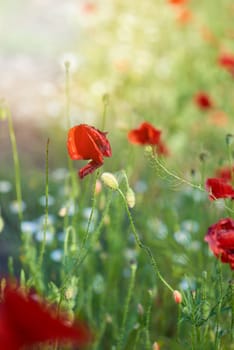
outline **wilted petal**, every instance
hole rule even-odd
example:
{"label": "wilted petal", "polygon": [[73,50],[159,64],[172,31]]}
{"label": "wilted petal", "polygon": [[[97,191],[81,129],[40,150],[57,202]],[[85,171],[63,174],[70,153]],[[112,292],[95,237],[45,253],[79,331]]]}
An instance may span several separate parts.
{"label": "wilted petal", "polygon": [[97,163],[94,161],[89,162],[86,166],[85,166],[79,170],[79,176],[81,180],[83,178],[89,174],[93,173],[95,170],[101,166],[102,166],[102,163]]}

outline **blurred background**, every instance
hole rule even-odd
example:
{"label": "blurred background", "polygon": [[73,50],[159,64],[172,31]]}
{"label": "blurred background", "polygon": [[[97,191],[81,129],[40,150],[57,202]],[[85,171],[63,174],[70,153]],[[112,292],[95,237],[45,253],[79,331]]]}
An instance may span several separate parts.
{"label": "blurred background", "polygon": [[[102,98],[105,93],[110,95],[109,113],[110,120],[105,127],[113,127],[113,119],[116,133],[125,138],[124,131],[135,126],[138,121],[147,120],[164,129],[172,148],[182,153],[186,144],[191,151],[198,148],[201,152],[205,146],[203,139],[207,140],[209,148],[210,134],[206,125],[220,141],[233,124],[233,76],[218,65],[218,56],[223,53],[233,53],[234,30],[233,26],[234,8],[232,0],[221,0],[214,6],[211,0],[205,1],[141,0],[137,2],[118,0],[111,1],[103,0],[92,1],[82,0],[71,1],[57,0],[23,0],[19,2],[11,0],[1,3],[0,66],[1,71],[0,98],[6,100],[12,113],[19,146],[23,153],[41,149],[39,128],[45,127],[49,136],[53,128],[66,127],[65,108],[65,75],[64,62],[70,61],[70,91],[71,95],[70,114],[72,125],[84,122],[100,126],[103,107]],[[200,91],[205,91],[214,102],[214,108],[204,113],[194,103],[194,95]],[[5,146],[1,147],[1,159],[8,159],[7,134],[4,130],[4,123],[1,123],[1,141]],[[32,158],[38,161],[36,152]],[[197,141],[198,135],[200,141],[198,146]],[[183,130],[189,130],[189,134]]]}

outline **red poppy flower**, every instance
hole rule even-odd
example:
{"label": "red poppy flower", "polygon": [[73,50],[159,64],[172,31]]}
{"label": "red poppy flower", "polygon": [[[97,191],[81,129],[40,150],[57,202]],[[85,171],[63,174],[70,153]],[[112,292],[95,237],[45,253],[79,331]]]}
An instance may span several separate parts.
{"label": "red poppy flower", "polygon": [[230,218],[220,219],[217,223],[209,227],[207,233],[205,237],[205,241],[208,242],[210,248],[216,257],[220,258],[222,262],[230,264],[231,269],[234,269],[234,220]]}
{"label": "red poppy flower", "polygon": [[161,155],[167,156],[171,153],[170,152],[168,148],[164,142],[160,140],[157,145],[157,149],[156,149],[158,154]]}
{"label": "red poppy flower", "polygon": [[234,54],[224,54],[220,55],[220,56],[218,60],[219,64],[228,71],[234,76]]}
{"label": "red poppy flower", "polygon": [[161,131],[153,127],[150,123],[146,122],[143,122],[139,127],[139,128],[129,131],[128,135],[128,139],[131,143],[135,144],[144,145],[156,145],[158,144],[160,139]]}
{"label": "red poppy flower", "polygon": [[211,200],[215,200],[221,198],[234,198],[234,189],[232,186],[222,179],[218,178],[208,178],[206,181],[206,189],[209,193],[209,197]]}
{"label": "red poppy flower", "polygon": [[219,169],[216,171],[216,175],[217,177],[222,179],[222,180],[227,182],[231,182],[232,178],[232,172],[234,176],[234,165],[232,168],[228,166],[227,167],[223,167]]}
{"label": "red poppy flower", "polygon": [[83,9],[82,7],[84,13],[88,14],[92,14],[97,12],[97,5],[93,2],[86,2],[85,4],[84,2]]}
{"label": "red poppy flower", "polygon": [[169,156],[169,151],[167,147],[164,142],[160,139],[161,135],[161,130],[156,129],[156,128],[149,123],[148,122],[144,122],[136,129],[131,130],[128,134],[128,141],[134,144],[155,146],[155,150],[158,154],[167,156],[168,154]]}
{"label": "red poppy flower", "polygon": [[188,1],[186,0],[168,0],[169,3],[173,5],[182,5],[186,3]]}
{"label": "red poppy flower", "polygon": [[31,346],[50,341],[71,342],[79,346],[82,346],[90,342],[91,336],[89,331],[83,324],[79,323],[70,326],[66,324],[64,319],[58,317],[49,312],[46,304],[38,301],[39,297],[34,294],[24,294],[18,289],[17,289],[9,284],[4,288],[3,299],[0,304],[0,339],[1,349],[18,350],[24,347],[31,347]]}
{"label": "red poppy flower", "polygon": [[110,157],[112,154],[110,143],[106,137],[107,132],[102,132],[94,127],[84,124],[79,125],[75,126],[69,130],[68,135],[67,146],[70,157],[74,160],[92,160],[85,166],[79,170],[79,176],[81,179],[85,176],[89,174],[94,172],[98,167],[102,166],[104,161],[102,157]]}
{"label": "red poppy flower", "polygon": [[194,16],[192,12],[188,8],[184,7],[179,7],[177,13],[177,20],[179,24],[184,25],[185,25],[191,22],[192,21]]}
{"label": "red poppy flower", "polygon": [[223,127],[227,126],[229,118],[227,114],[222,111],[219,111],[219,110],[209,115],[209,122],[214,125],[219,127]]}
{"label": "red poppy flower", "polygon": [[196,104],[199,108],[203,110],[207,110],[213,107],[213,103],[211,99],[207,94],[203,92],[198,92],[194,98],[194,100]]}

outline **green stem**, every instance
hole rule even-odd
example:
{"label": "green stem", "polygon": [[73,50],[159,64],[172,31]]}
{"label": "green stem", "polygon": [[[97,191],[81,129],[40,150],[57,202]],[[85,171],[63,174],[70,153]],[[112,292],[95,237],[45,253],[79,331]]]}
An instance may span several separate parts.
{"label": "green stem", "polygon": [[[65,65],[65,114],[67,126],[67,130],[71,129],[70,109],[71,102],[70,93],[70,62],[66,60]],[[77,177],[74,168],[72,161],[68,155],[68,168],[70,172],[71,178],[71,184],[72,188],[71,195],[72,198],[75,202],[75,198],[78,193]]]}
{"label": "green stem", "polygon": [[202,160],[201,165],[201,184],[204,184],[205,183],[205,179],[206,167],[205,160]]}
{"label": "green stem", "polygon": [[14,261],[12,256],[9,256],[8,259],[8,266],[9,276],[12,278],[14,278],[15,273],[14,272]]}
{"label": "green stem", "polygon": [[94,244],[94,242],[98,240],[101,230],[102,227],[104,223],[105,218],[109,210],[112,198],[112,194],[111,192],[111,196],[108,198],[106,206],[102,214],[102,216],[96,229],[93,233],[91,238],[91,242],[92,244],[90,245]]}
{"label": "green stem", "polygon": [[152,306],[153,299],[150,291],[149,301],[146,313],[145,331],[146,333],[146,348],[147,350],[151,350],[152,346],[151,345],[150,337],[150,333],[149,329],[150,321]]}
{"label": "green stem", "polygon": [[233,141],[234,135],[232,134],[227,134],[226,137],[226,142],[228,154],[228,159],[230,168],[231,176],[231,181],[233,184],[234,179],[234,175],[233,162],[232,152],[231,145]]}
{"label": "green stem", "polygon": [[87,241],[89,237],[89,232],[90,226],[93,216],[94,210],[96,203],[95,192],[96,180],[98,176],[98,171],[97,173],[94,180],[93,190],[92,203],[92,207],[87,226],[86,232],[82,242],[79,250],[78,255],[74,263],[73,267],[71,271],[65,278],[60,288],[60,298],[57,309],[57,312],[59,312],[60,306],[62,302],[63,298],[63,294],[67,284],[69,280],[76,272],[79,267],[82,263],[87,255],[88,251],[89,250],[85,251]]}
{"label": "green stem", "polygon": [[129,218],[130,224],[135,238],[136,244],[137,242],[138,247],[145,251],[146,253],[149,257],[151,261],[151,264],[153,268],[156,275],[167,288],[172,292],[175,290],[167,283],[167,282],[163,277],[160,272],[156,261],[154,257],[150,248],[143,243],[140,239],[135,227],[132,216],[129,209],[126,199],[122,191],[118,188],[117,190],[119,193],[125,205],[126,210]]}
{"label": "green stem", "polygon": [[46,237],[48,226],[48,205],[49,187],[49,168],[48,164],[49,162],[48,158],[49,150],[49,139],[47,140],[46,149],[46,157],[45,176],[45,217],[43,231],[43,238],[40,251],[38,266],[38,270],[40,270],[41,266],[42,266],[43,258],[45,251],[46,241]]}
{"label": "green stem", "polygon": [[232,280],[230,281],[231,285],[231,313],[232,311],[231,318],[231,343],[233,343],[234,341],[234,280]]}
{"label": "green stem", "polygon": [[97,171],[95,177],[93,187],[92,194],[93,192],[92,201],[92,206],[91,211],[88,222],[86,232],[81,245],[81,253],[85,247],[87,241],[89,236],[90,225],[92,221],[95,207],[96,203],[96,198],[95,194],[96,182],[99,175],[99,171]]}
{"label": "green stem", "polygon": [[66,83],[65,88],[66,106],[65,112],[67,123],[67,128],[68,130],[71,126],[70,113],[70,62],[66,61],[65,64],[65,81]]}
{"label": "green stem", "polygon": [[66,258],[69,254],[68,245],[70,236],[72,236],[72,244],[71,248],[74,247],[76,247],[76,234],[75,230],[73,226],[68,226],[70,227],[67,227],[65,231],[66,233],[65,232],[64,249],[64,263]]}
{"label": "green stem", "polygon": [[169,176],[174,178],[182,183],[186,184],[193,188],[197,189],[203,192],[207,192],[206,191],[202,186],[203,185],[197,185],[185,179],[180,177],[174,173],[168,170],[159,160],[157,156],[154,156],[153,158],[157,165]]}
{"label": "green stem", "polygon": [[128,315],[130,301],[132,296],[135,282],[135,280],[137,265],[135,264],[131,264],[131,277],[128,292],[126,300],[124,307],[124,309],[122,323],[120,331],[120,333],[117,345],[117,350],[118,350],[122,349],[123,345],[123,340],[126,328],[127,315]]}
{"label": "green stem", "polygon": [[12,147],[13,157],[14,166],[15,180],[16,195],[18,206],[18,216],[20,221],[24,220],[23,219],[22,197],[21,184],[20,167],[17,147],[15,134],[13,125],[12,116],[10,110],[8,106],[5,106],[8,120],[9,133]]}
{"label": "green stem", "polygon": [[218,304],[216,317],[216,321],[215,340],[215,346],[214,350],[220,350],[220,339],[219,330],[221,314],[222,300],[223,296],[222,279],[221,261],[219,259],[217,264],[218,268],[218,293],[219,291],[218,299]]}
{"label": "green stem", "polygon": [[109,102],[109,96],[108,94],[104,94],[103,99],[103,108],[102,121],[102,125],[101,130],[104,131],[106,122],[107,109]]}
{"label": "green stem", "polygon": [[[158,166],[168,175],[173,178],[174,178],[182,183],[183,183],[191,187],[199,190],[203,192],[207,192],[205,188],[203,188],[201,184],[199,185],[194,184],[189,181],[185,179],[180,177],[169,170],[160,162],[157,156],[153,156],[153,152],[151,155]],[[224,208],[231,213],[234,213],[234,210],[227,206],[224,201]]]}

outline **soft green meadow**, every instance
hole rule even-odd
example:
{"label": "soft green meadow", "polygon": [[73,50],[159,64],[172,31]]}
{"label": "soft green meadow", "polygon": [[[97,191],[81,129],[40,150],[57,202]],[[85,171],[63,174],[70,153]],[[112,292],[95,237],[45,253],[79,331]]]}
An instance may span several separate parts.
{"label": "soft green meadow", "polygon": [[[62,106],[55,117],[45,116],[49,119],[38,131],[40,136],[37,140],[31,136],[28,155],[17,142],[20,131],[14,129],[14,115],[3,95],[0,106],[0,124],[2,140],[0,148],[1,167],[0,172],[0,274],[2,287],[6,278],[15,277],[23,288],[33,288],[58,309],[66,312],[71,320],[84,319],[94,333],[94,339],[88,350],[171,350],[234,350],[234,286],[233,273],[228,264],[224,264],[215,257],[204,240],[208,227],[225,217],[233,218],[234,208],[232,199],[210,200],[205,187],[205,179],[212,177],[221,166],[233,164],[234,144],[234,104],[233,75],[217,63],[221,52],[234,54],[233,36],[234,30],[234,8],[231,0],[213,1],[187,1],[186,10],[190,11],[190,18],[184,22],[180,17],[181,8],[164,1],[103,1],[79,11],[78,20],[82,41],[62,63],[60,88],[57,99]],[[68,128],[84,122],[106,132],[112,148],[112,157],[104,159],[104,165],[80,181],[77,172],[88,161],[73,161],[68,157],[66,144]],[[155,155],[151,147],[130,144],[127,137],[128,131],[137,127],[146,120],[162,131],[162,138],[169,150],[168,156]],[[213,105],[208,109],[202,109],[196,104],[194,96],[201,91],[212,97]],[[181,293],[182,301],[177,304],[172,293],[176,290]],[[49,346],[40,349],[70,349],[66,347]],[[34,124],[33,117],[27,128]]]}

